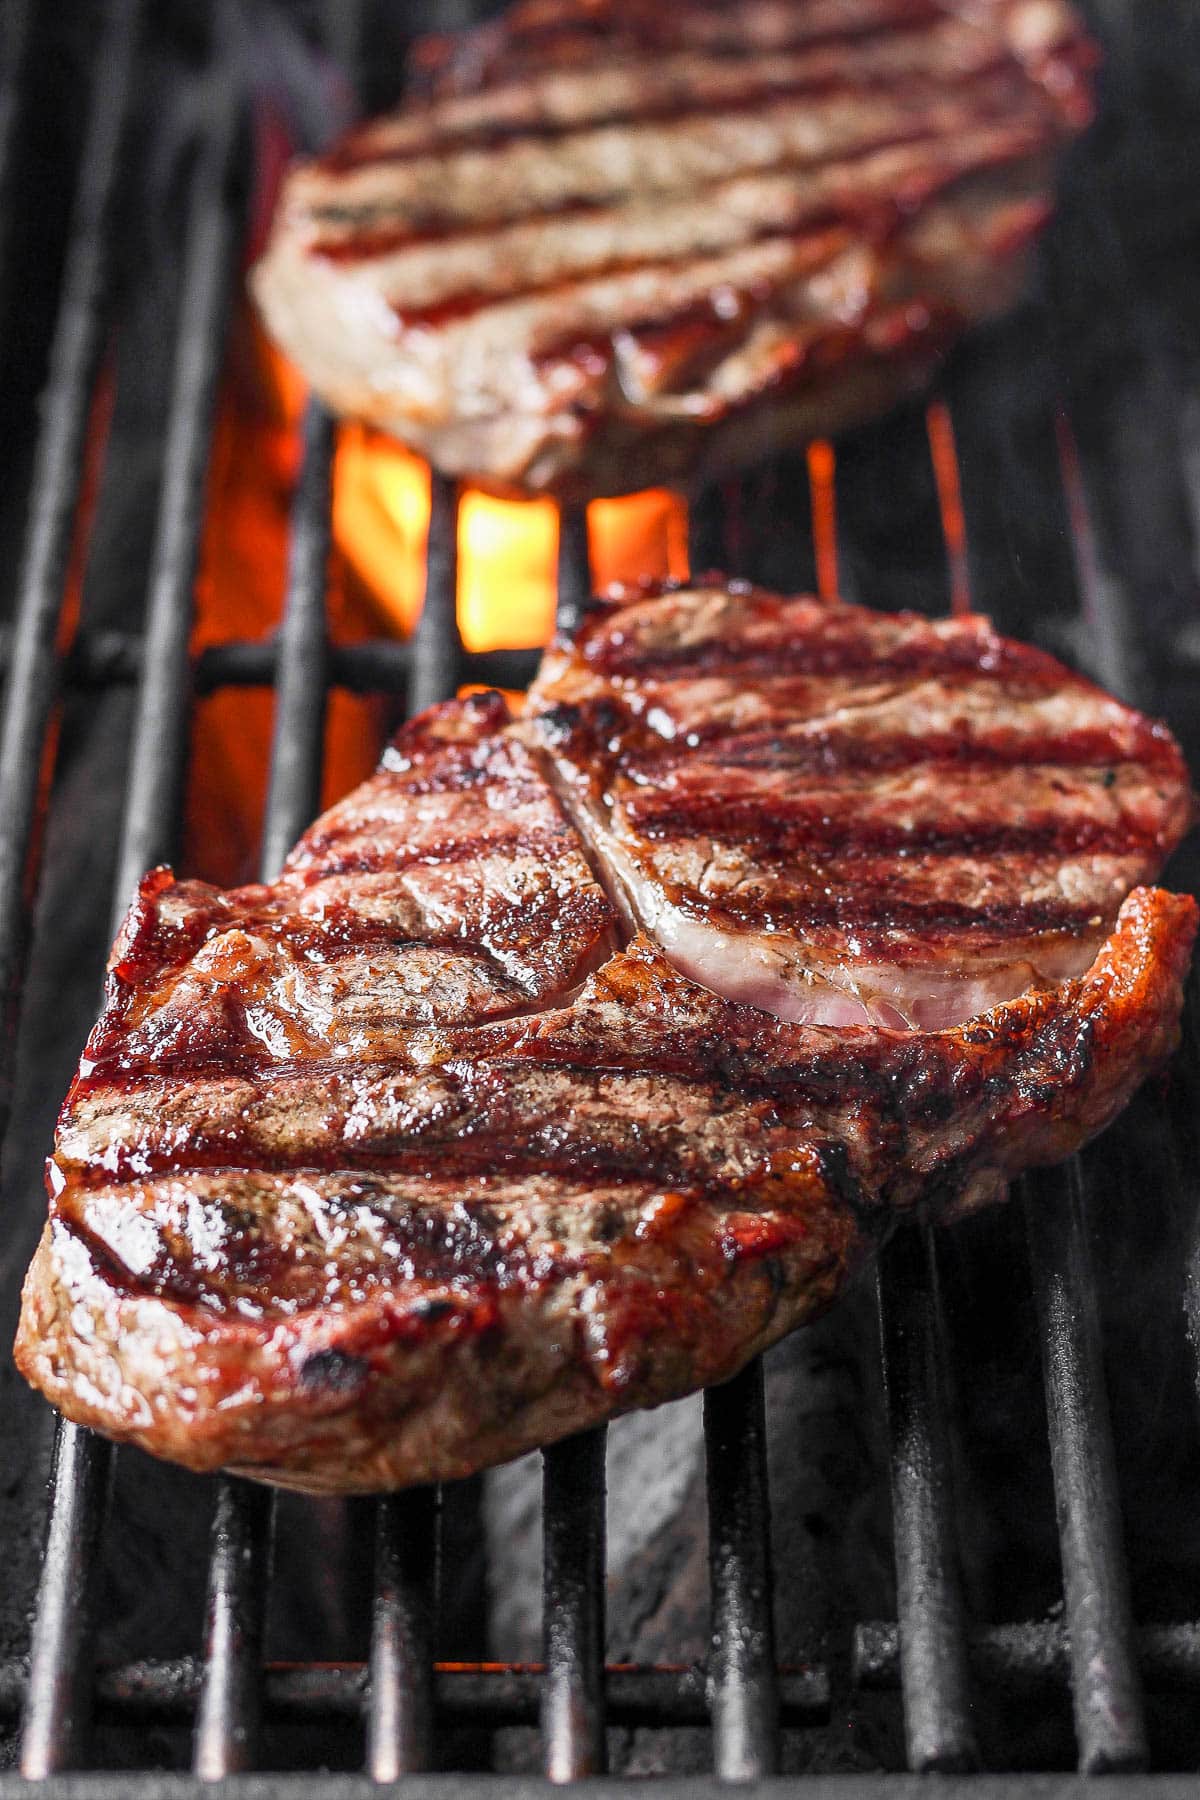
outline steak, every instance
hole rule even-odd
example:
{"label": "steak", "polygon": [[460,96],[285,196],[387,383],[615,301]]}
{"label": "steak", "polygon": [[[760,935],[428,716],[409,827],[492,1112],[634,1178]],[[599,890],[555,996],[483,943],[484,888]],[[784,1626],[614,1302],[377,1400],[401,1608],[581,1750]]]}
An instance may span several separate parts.
{"label": "steak", "polygon": [[64,1107],[49,1168],[50,1219],[27,1280],[16,1352],[19,1368],[71,1418],[197,1469],[225,1467],[285,1486],[360,1492],[460,1476],[602,1420],[720,1380],[828,1303],[906,1208],[947,1217],[995,1199],[1018,1170],[1064,1157],[1104,1126],[1173,1048],[1197,914],[1193,901],[1144,886],[1190,819],[1187,777],[1170,736],[1039,653],[1006,643],[978,618],[938,623],[715,586],[629,593],[595,605],[573,646],[555,646],[523,716],[493,695],[446,703],[403,728],[373,779],[310,828],[275,883],[225,892],[157,870],[145,878],[112,954],[106,1002]]}
{"label": "steak", "polygon": [[1010,306],[1023,284],[1025,250],[1046,220],[1055,155],[1089,119],[1091,48],[1063,0],[762,0],[733,8],[692,0],[668,8],[635,0],[525,0],[498,22],[418,53],[424,84],[396,114],[359,127],[326,156],[291,170],[253,287],[269,329],[329,406],[388,429],[451,475],[575,499],[657,483],[707,479],[782,443],[841,428],[919,384],[964,325]]}

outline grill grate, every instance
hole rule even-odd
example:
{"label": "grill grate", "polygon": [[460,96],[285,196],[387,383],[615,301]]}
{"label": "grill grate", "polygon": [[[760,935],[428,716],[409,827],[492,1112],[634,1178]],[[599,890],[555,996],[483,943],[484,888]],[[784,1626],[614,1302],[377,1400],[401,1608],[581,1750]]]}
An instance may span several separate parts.
{"label": "grill grate", "polygon": [[[69,1424],[58,1430],[46,1553],[28,1660],[0,1660],[0,1713],[22,1712],[21,1770],[38,1779],[87,1766],[92,1717],[194,1724],[193,1773],[208,1780],[261,1767],[263,1720],[363,1720],[368,1776],[389,1781],[435,1767],[442,1724],[540,1725],[544,1774],[559,1783],[604,1772],[607,1726],[710,1724],[716,1777],[753,1783],[779,1769],[779,1731],[818,1723],[829,1713],[829,1672],[776,1666],[762,1367],[758,1364],[704,1401],[713,1626],[707,1668],[604,1667],[605,1432],[587,1433],[546,1453],[544,1485],[544,1666],[462,1666],[433,1662],[438,1496],[422,1490],[373,1505],[374,1586],[368,1663],[263,1664],[275,1501],[265,1491],[230,1478],[217,1484],[202,1656],[95,1669],[92,1633],[112,1450]],[[269,880],[318,805],[326,701],[332,687],[404,695],[411,712],[453,693],[466,680],[521,686],[533,659],[516,653],[467,654],[456,627],[457,490],[434,477],[425,608],[412,643],[330,644],[325,608],[335,427],[319,406],[307,411],[284,620],[275,643],[229,643],[190,658],[189,635],[207,462],[242,227],[243,121],[233,88],[216,108],[192,172],[173,388],[144,635],[81,628],[64,649],[61,615],[90,411],[107,332],[106,278],[143,22],[137,0],[112,0],[100,53],[53,350],[14,625],[3,644],[9,681],[0,762],[0,979],[16,1005],[25,934],[24,890],[55,703],[65,688],[137,687],[130,770],[115,889],[118,915],[141,870],[171,853],[187,752],[189,699],[228,686],[272,685],[276,716],[260,867]],[[1085,1176],[1079,1160],[1028,1183],[1026,1228],[1046,1393],[1065,1600],[1063,1619],[968,1631],[960,1583],[940,1245],[915,1225],[898,1233],[880,1263],[878,1296],[891,1451],[899,1622],[860,1622],[854,1637],[855,1680],[864,1688],[901,1687],[910,1769],[954,1774],[978,1766],[971,1683],[1031,1692],[1070,1684],[1082,1772],[1139,1771],[1148,1760],[1140,1681],[1155,1690],[1200,1690],[1200,1626],[1134,1626],[1122,1543],[1117,1481],[1083,1215]],[[943,519],[947,598],[956,607],[1001,598],[991,546],[998,524],[986,484],[958,493],[953,444],[978,443],[988,414],[967,384],[930,408],[926,464]],[[1061,414],[1050,437],[1096,670],[1125,693],[1139,686],[1132,616],[1100,568],[1086,497],[1084,460]],[[692,567],[740,566],[779,493],[747,483],[706,496],[692,511]],[[870,559],[856,553],[842,507],[834,525],[832,457],[809,461],[822,588],[839,558],[847,589]],[[558,619],[569,627],[589,589],[587,516],[574,511],[561,521]],[[514,1792],[499,1777],[460,1776],[457,1792]],[[12,74],[0,100],[0,150],[9,144]],[[977,1776],[963,1790],[986,1795],[993,1778]]]}

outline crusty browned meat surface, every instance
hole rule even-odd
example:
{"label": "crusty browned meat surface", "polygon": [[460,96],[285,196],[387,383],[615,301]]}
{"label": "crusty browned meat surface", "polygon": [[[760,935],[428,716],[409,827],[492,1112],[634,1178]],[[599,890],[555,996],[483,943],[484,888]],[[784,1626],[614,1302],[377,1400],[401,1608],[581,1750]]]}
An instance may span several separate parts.
{"label": "crusty browned meat surface", "polygon": [[725,994],[798,1022],[941,1028],[1087,967],[1131,887],[1152,879],[1191,821],[1189,774],[1170,734],[1040,651],[1000,638],[982,617],[932,619],[778,596],[735,584],[596,602],[572,646],[552,649],[531,698],[564,798],[624,905],[684,972]]}
{"label": "crusty browned meat surface", "polygon": [[[17,1363],[71,1417],[198,1469],[227,1467],[300,1488],[365,1491],[461,1475],[633,1407],[649,1406],[720,1378],[827,1304],[903,1208],[944,1216],[994,1199],[1017,1170],[1063,1157],[1101,1128],[1173,1047],[1197,912],[1192,901],[1139,885],[1187,822],[1186,780],[1167,735],[1042,657],[997,640],[979,620],[943,625],[716,588],[626,596],[589,617],[576,654],[554,652],[529,716],[512,722],[497,696],[449,703],[406,727],[372,780],[310,829],[276,884],[224,893],[156,871],[146,878],[112,955],[107,1001],[65,1105],[49,1170],[50,1221],[26,1284]],[[587,856],[558,794],[577,812],[581,735],[608,720],[597,781],[657,784],[693,760],[719,832],[741,844],[742,771],[778,762],[798,791],[820,770],[822,816],[809,854],[799,841],[814,814],[776,794],[788,857],[762,869],[757,931],[769,937],[784,863],[817,867],[841,807],[840,858],[870,818],[869,781],[914,764],[915,737],[952,783],[976,767],[1059,771],[1066,828],[1035,851],[1068,867],[1079,848],[1084,911],[1020,928],[1078,935],[1081,968],[940,1031],[791,1019],[724,993],[720,970],[695,981],[663,931],[623,919],[637,897],[599,837]],[[673,870],[707,830],[693,788],[685,822],[660,839],[646,813],[632,842],[669,844]],[[970,938],[933,890],[926,925],[947,971]],[[1103,846],[1090,839],[1083,770],[1101,769]],[[933,792],[894,818],[921,836],[920,869],[936,855],[920,820]],[[919,935],[920,881],[914,877],[900,922],[906,945]],[[656,762],[633,720],[675,754]],[[980,812],[973,855],[995,846]],[[847,810],[836,778],[860,775]],[[753,916],[748,882],[738,932]]]}
{"label": "crusty browned meat surface", "polygon": [[270,329],[330,406],[388,428],[450,474],[575,497],[706,476],[786,441],[840,428],[919,383],[965,324],[1010,306],[1023,281],[1024,251],[1047,217],[1054,154],[1090,117],[1090,48],[1065,0],[763,0],[736,7],[695,0],[532,0],[479,31],[425,48],[426,88],[395,114],[357,129],[329,155],[291,170],[253,287]]}

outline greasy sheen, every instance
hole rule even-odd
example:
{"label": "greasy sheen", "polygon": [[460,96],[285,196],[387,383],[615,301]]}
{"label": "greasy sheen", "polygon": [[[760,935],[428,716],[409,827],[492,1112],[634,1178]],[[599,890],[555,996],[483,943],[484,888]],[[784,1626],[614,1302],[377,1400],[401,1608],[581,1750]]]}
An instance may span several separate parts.
{"label": "greasy sheen", "polygon": [[[587,620],[576,651],[551,654],[530,715],[514,721],[494,694],[435,707],[401,731],[377,775],[310,828],[276,883],[224,893],[158,869],[145,877],[112,954],[106,1003],[64,1107],[49,1168],[50,1218],[25,1286],[17,1364],[69,1417],[197,1469],[232,1468],[284,1486],[361,1493],[463,1475],[603,1419],[715,1382],[829,1303],[902,1208],[949,1216],[997,1198],[1017,1170],[1059,1159],[1103,1127],[1173,1047],[1197,912],[1192,900],[1137,886],[1187,820],[1176,750],[1163,731],[974,620],[946,627],[718,587],[614,599]],[[949,785],[977,767],[1063,769],[1063,840],[1036,844],[1047,867],[1085,839],[1105,875],[1082,920],[1036,909],[1012,926],[1023,948],[1040,931],[1084,945],[1078,969],[941,1031],[787,1019],[691,977],[674,951],[634,922],[623,871],[573,827],[621,773],[654,811],[653,784],[693,767],[687,815],[633,845],[667,845],[675,868],[702,825],[704,784],[714,828],[763,859],[721,929],[827,941],[767,896],[770,883],[821,855],[848,856],[863,828],[871,862],[893,853],[870,783],[918,767],[916,735]],[[942,894],[923,916],[917,877],[896,923],[855,916],[866,957],[930,936],[933,967],[952,971],[971,935]],[[919,860],[973,857],[1017,829],[1016,812],[974,818],[968,857],[919,781],[912,808],[890,807],[891,830],[920,838]],[[739,773],[775,767],[788,779],[757,814]],[[1073,775],[1102,765],[1118,773],[1093,812]],[[581,797],[585,739],[595,745],[595,793]],[[840,813],[839,772],[855,774],[854,804]]]}
{"label": "greasy sheen", "polygon": [[359,127],[329,154],[291,170],[253,287],[270,330],[332,408],[386,427],[451,475],[577,497],[727,472],[730,464],[877,411],[920,381],[963,326],[1011,305],[1022,284],[1026,250],[1047,219],[1055,154],[1089,120],[1091,48],[1064,0],[758,0],[734,7],[697,0],[524,0],[492,25],[417,47],[418,88],[397,113]]}

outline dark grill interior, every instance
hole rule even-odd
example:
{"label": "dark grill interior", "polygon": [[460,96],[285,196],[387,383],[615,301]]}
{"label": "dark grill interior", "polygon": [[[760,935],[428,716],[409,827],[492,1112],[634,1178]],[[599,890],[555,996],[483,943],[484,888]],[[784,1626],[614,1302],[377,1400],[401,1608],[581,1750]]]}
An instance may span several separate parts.
{"label": "dark grill interior", "polygon": [[[1191,1023],[1175,1071],[1080,1161],[1033,1179],[1009,1208],[933,1238],[913,1225],[892,1239],[878,1273],[878,1331],[862,1291],[793,1347],[754,1368],[703,1401],[710,1643],[605,1666],[605,1436],[569,1440],[544,1458],[542,1662],[493,1664],[481,1585],[479,1484],[364,1503],[299,1502],[235,1481],[194,1481],[65,1425],[54,1440],[45,1561],[38,1573],[52,1430],[47,1410],[5,1369],[0,1705],[9,1765],[38,1778],[78,1769],[286,1770],[358,1769],[379,1780],[452,1767],[455,1793],[595,1774],[710,1770],[722,1780],[844,1772],[877,1789],[910,1771],[1070,1770],[1092,1773],[1200,1768],[1200,1557],[1194,1351],[1200,1304],[1194,1225],[1196,1046]],[[11,1339],[20,1278],[41,1222],[40,1161],[93,1006],[106,942],[142,869],[174,853],[188,756],[190,700],[231,687],[274,688],[274,730],[260,868],[269,879],[319,804],[326,699],[332,688],[387,695],[411,713],[471,682],[527,680],[530,655],[465,653],[456,628],[455,490],[435,478],[424,609],[413,641],[332,642],[325,607],[335,426],[318,407],[306,414],[283,619],[276,635],[191,652],[192,607],[213,419],[241,266],[251,148],[247,94],[272,46],[358,62],[370,101],[394,92],[394,51],[413,21],[384,5],[317,9],[73,7],[51,23],[19,0],[7,9],[0,114],[0,300],[14,324],[3,364],[12,473],[0,513],[10,617],[0,779],[0,978],[21,1018],[5,1038],[6,1158],[3,1329]],[[816,457],[793,453],[692,505],[692,567],[720,565],[789,590],[839,580],[847,598],[932,611],[969,604],[1070,658],[1126,697],[1165,714],[1200,767],[1195,521],[1200,479],[1195,154],[1200,142],[1200,28],[1185,8],[1096,3],[1095,22],[1109,49],[1104,117],[1073,163],[1037,292],[1019,315],[961,350],[928,411],[914,407]],[[140,274],[142,178],[182,129],[169,170],[168,293]],[[568,624],[588,585],[586,518],[562,520],[558,617]],[[826,1420],[787,1412],[803,1367],[859,1371]],[[767,1466],[793,1495],[797,1455],[828,1499],[801,1517],[777,1510],[773,1597]],[[870,1565],[872,1477],[891,1501],[895,1567]],[[323,76],[292,90],[293,122],[319,132]],[[97,405],[111,406],[107,456],[92,469]],[[73,561],[85,569],[79,620],[63,612]],[[1167,878],[1195,887],[1195,851],[1185,851]],[[614,1486],[613,1508],[641,1503],[628,1481]]]}

